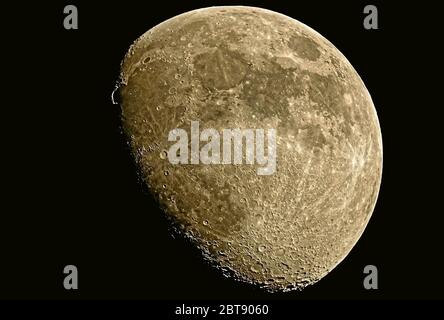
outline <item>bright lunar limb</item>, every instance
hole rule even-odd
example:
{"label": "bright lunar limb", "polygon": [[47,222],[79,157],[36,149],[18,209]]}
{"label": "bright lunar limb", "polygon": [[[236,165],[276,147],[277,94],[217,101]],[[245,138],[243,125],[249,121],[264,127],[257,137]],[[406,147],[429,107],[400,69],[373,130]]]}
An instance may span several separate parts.
{"label": "bright lunar limb", "polygon": [[[167,215],[171,217],[180,232],[200,248],[204,256],[226,275],[258,285],[270,291],[283,291],[300,289],[321,279],[345,258],[362,234],[372,214],[380,186],[382,167],[382,140],[377,116],[370,96],[360,77],[343,55],[328,41],[315,31],[294,19],[265,9],[235,6],[200,9],[185,13],[163,22],[142,35],[130,48],[122,64],[120,92],[123,124],[143,178]],[[227,128],[276,129],[276,167],[273,174],[257,175],[258,164],[181,164],[168,162],[168,151],[173,143],[167,139],[171,130],[182,129],[189,134],[191,121],[199,121],[201,129],[211,128],[220,133]]]}

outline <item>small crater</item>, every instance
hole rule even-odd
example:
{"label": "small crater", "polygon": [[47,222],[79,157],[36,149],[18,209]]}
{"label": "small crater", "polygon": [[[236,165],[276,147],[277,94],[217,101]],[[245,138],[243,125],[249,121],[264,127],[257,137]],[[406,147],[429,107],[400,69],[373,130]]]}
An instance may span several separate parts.
{"label": "small crater", "polygon": [[141,62],[144,64],[146,64],[150,62],[151,61],[151,57],[149,56],[148,56]]}

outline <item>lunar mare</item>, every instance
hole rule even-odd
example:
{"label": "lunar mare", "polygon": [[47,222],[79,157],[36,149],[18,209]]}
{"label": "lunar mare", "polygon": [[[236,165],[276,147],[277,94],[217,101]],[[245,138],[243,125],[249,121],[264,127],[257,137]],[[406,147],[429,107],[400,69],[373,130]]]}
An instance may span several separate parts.
{"label": "lunar mare", "polygon": [[[142,35],[130,48],[122,63],[120,91],[123,126],[144,180],[164,211],[174,222],[182,234],[193,241],[207,259],[228,276],[255,284],[270,291],[285,291],[303,288],[320,280],[345,258],[362,234],[372,213],[380,186],[382,167],[382,140],[377,116],[370,96],[360,77],[343,55],[328,41],[309,27],[287,16],[259,8],[230,6],[208,8],[191,11],[167,20]],[[176,127],[189,131],[191,121],[199,121],[202,129],[213,128],[220,132],[226,128],[276,128],[276,171],[270,175],[256,175],[256,165],[189,165],[173,164],[168,161],[167,151],[171,145],[167,134]]]}

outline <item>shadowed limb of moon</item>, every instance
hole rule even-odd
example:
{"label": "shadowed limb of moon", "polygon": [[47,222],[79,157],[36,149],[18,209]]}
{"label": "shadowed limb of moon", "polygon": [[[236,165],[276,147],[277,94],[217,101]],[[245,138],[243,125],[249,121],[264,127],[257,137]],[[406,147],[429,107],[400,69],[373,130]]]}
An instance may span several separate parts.
{"label": "shadowed limb of moon", "polygon": [[[226,275],[256,284],[270,291],[284,291],[303,288],[321,279],[346,257],[363,232],[373,211],[380,185],[382,166],[382,140],[376,112],[369,94],[359,76],[343,55],[327,40],[310,28],[287,16],[263,9],[248,7],[214,7],[188,12],[163,22],[142,35],[130,48],[122,64],[120,92],[123,124],[143,178],[168,216],[172,218],[182,233],[200,248],[204,256]],[[257,175],[255,165],[174,165],[168,162],[166,152],[171,144],[168,140],[169,131],[178,127],[188,130],[192,120],[199,120],[202,128],[277,128],[277,167],[274,175]]]}

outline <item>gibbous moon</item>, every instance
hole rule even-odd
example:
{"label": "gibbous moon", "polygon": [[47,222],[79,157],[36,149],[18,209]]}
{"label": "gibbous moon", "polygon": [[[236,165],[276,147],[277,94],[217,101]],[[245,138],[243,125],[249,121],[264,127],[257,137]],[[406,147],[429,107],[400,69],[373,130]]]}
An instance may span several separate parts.
{"label": "gibbous moon", "polygon": [[[122,63],[120,89],[123,126],[144,180],[166,214],[182,234],[193,242],[207,259],[226,276],[251,283],[270,291],[285,291],[301,289],[320,280],[345,258],[361,236],[372,214],[380,186],[382,167],[382,141],[377,115],[368,91],[357,73],[343,55],[327,40],[309,27],[287,16],[260,8],[236,6],[226,6],[200,9],[185,13],[165,21],[143,34],[130,48]],[[201,134],[206,128],[221,133],[225,129],[275,129],[276,167],[272,174],[258,174],[259,163],[242,164],[171,163],[169,151],[174,142],[168,139],[170,133],[182,128],[191,143],[191,124],[199,122]],[[200,140],[199,149],[208,143]]]}

